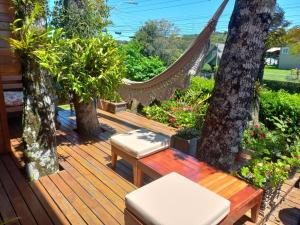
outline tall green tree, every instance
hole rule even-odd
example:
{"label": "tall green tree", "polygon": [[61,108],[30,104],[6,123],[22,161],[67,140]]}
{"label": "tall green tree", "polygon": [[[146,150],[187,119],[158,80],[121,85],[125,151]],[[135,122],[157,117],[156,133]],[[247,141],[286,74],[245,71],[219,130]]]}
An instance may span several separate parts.
{"label": "tall green tree", "polygon": [[46,12],[47,6],[45,1],[41,0],[32,1],[28,0],[13,0],[15,6],[17,19],[13,25],[13,30],[14,38],[8,39],[11,46],[19,55],[21,60],[24,91],[23,124],[23,131],[24,153],[26,166],[28,177],[32,180],[38,179],[42,176],[57,172],[59,168],[56,152],[55,123],[55,110],[51,75],[46,70],[41,67],[38,54],[39,51],[43,51],[47,45],[47,38],[48,34],[46,30]]}
{"label": "tall green tree", "polygon": [[300,54],[300,26],[299,26],[289,29],[285,37],[286,43],[286,44],[290,46],[292,55],[293,54]]}
{"label": "tall green tree", "polygon": [[284,45],[285,43],[286,28],[290,25],[290,22],[285,19],[285,11],[277,4],[275,8],[273,13],[270,27],[268,32],[268,36],[265,44],[265,48],[264,53],[262,56],[261,62],[261,66],[259,72],[258,80],[261,84],[263,80],[263,78],[265,65],[265,61],[266,51],[271,48],[274,47],[280,47]]}
{"label": "tall green tree", "polygon": [[121,60],[117,52],[117,46],[110,36],[102,34],[102,30],[108,23],[109,9],[103,0],[57,0],[55,4],[52,23],[56,28],[62,28],[65,34],[59,49],[56,51],[64,53],[60,61],[57,65],[64,73],[56,74],[58,81],[61,86],[61,90],[67,91],[72,97],[76,113],[77,129],[79,133],[88,135],[97,132],[99,123],[95,106],[94,101],[98,96],[105,97],[108,91],[113,94],[120,83],[121,79],[124,74]]}
{"label": "tall green tree", "polygon": [[143,81],[148,80],[158,75],[163,71],[166,69],[163,62],[161,61],[159,57],[152,57],[154,56],[147,57],[141,54],[142,48],[134,41],[132,41],[127,44],[120,45],[120,49],[124,56],[124,62],[127,68],[126,73],[126,78],[127,78],[134,81]]}
{"label": "tall green tree", "polygon": [[150,20],[145,23],[134,36],[134,40],[142,47],[142,51],[143,55],[148,56],[157,56],[168,65],[172,64],[180,55],[182,52],[179,47],[181,39],[178,35],[178,30],[173,24],[166,20]]}
{"label": "tall green tree", "polygon": [[108,19],[109,15],[109,8],[103,0],[57,0],[55,2],[54,9],[52,13],[52,18],[51,23],[54,27],[59,28],[63,28],[65,33],[67,37],[77,36],[82,38],[84,37],[88,38],[97,36],[100,31],[110,23]]}
{"label": "tall green tree", "polygon": [[215,78],[216,81],[210,104],[206,116],[201,137],[198,147],[198,155],[200,159],[225,170],[229,170],[234,167],[236,157],[239,151],[239,147],[243,133],[248,121],[250,106],[253,100],[254,94],[255,82],[257,78],[260,66],[261,58],[264,52],[264,48],[272,18],[272,14],[275,6],[276,0],[254,0],[250,1],[236,0],[233,12],[230,20],[228,36],[225,46],[219,69]]}

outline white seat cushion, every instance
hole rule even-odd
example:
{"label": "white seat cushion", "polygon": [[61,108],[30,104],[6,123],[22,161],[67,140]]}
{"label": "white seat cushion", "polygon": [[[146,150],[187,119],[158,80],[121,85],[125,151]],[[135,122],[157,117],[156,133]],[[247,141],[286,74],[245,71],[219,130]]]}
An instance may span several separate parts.
{"label": "white seat cushion", "polygon": [[125,199],[126,208],[146,224],[151,225],[214,225],[219,223],[230,211],[230,202],[217,194],[182,176],[176,173],[171,173],[163,177],[128,194]]}
{"label": "white seat cushion", "polygon": [[4,97],[5,105],[8,106],[18,106],[23,105],[23,92],[21,91],[4,91]]}
{"label": "white seat cushion", "polygon": [[112,145],[134,157],[138,159],[149,155],[157,152],[164,149],[168,148],[170,145],[170,138],[161,134],[155,133],[150,131],[146,129],[137,129],[139,130],[134,130],[130,132],[122,134],[118,134],[111,137],[111,145]]}

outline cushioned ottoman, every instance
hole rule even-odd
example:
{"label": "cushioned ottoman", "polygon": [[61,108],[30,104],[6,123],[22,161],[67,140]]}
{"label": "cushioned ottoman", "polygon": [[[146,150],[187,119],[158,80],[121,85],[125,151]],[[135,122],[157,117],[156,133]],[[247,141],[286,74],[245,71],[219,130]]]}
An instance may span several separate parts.
{"label": "cushioned ottoman", "polygon": [[112,166],[115,170],[118,155],[133,165],[133,171],[134,183],[137,187],[141,185],[142,174],[139,168],[137,163],[138,159],[140,159],[165,149],[170,146],[170,138],[164,135],[152,132],[146,129],[137,129],[139,130],[134,130],[127,133],[122,134],[118,134],[111,137]]}
{"label": "cushioned ottoman", "polygon": [[125,215],[125,225],[132,225],[141,224],[152,225],[212,225],[217,224],[230,212],[230,202],[222,197],[192,181],[176,173],[171,173],[163,177],[128,194],[125,199],[126,206]]}

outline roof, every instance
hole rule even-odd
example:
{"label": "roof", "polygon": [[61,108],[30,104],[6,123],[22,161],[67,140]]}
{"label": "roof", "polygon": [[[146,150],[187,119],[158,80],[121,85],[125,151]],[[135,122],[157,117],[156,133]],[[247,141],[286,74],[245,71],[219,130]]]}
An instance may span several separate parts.
{"label": "roof", "polygon": [[268,53],[272,53],[278,51],[282,50],[281,49],[280,47],[274,47],[267,50]]}

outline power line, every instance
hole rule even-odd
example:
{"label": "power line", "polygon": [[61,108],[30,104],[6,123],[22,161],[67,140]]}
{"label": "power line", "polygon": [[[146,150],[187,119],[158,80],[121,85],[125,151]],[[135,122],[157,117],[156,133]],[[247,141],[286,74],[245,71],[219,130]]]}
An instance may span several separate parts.
{"label": "power line", "polygon": [[156,8],[152,8],[143,10],[129,11],[127,12],[129,13],[142,12],[151,11],[165,9],[177,7],[191,5],[203,3],[208,1],[210,0],[202,0],[204,1],[189,2],[191,3],[180,4],[169,6],[162,7]]}

